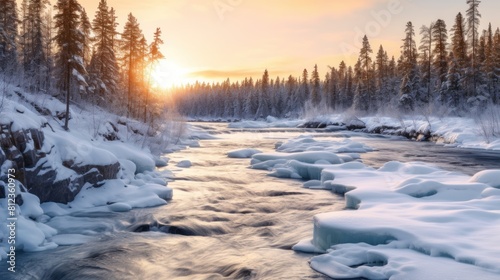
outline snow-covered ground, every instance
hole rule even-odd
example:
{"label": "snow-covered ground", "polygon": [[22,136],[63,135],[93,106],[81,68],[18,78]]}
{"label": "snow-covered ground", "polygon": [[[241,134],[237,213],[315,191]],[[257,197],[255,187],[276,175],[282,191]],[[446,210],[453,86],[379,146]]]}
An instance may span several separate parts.
{"label": "snow-covered ground", "polygon": [[350,128],[359,128],[363,131],[371,133],[379,133],[410,136],[418,140],[429,136],[438,143],[464,148],[470,148],[496,150],[500,150],[500,139],[498,133],[500,133],[499,120],[477,119],[462,117],[433,117],[419,116],[389,117],[378,116],[356,117],[343,114],[328,115],[319,116],[307,119],[297,120],[281,120],[269,117],[264,121],[243,121],[229,124],[229,128],[275,128],[280,127],[285,128],[296,127],[308,123],[324,124],[327,130],[338,130]]}
{"label": "snow-covered ground", "polygon": [[[155,171],[155,166],[166,166],[168,158],[156,156],[151,152],[171,151],[198,145],[197,141],[186,139],[190,133],[198,139],[211,137],[202,131],[183,126],[172,121],[165,121],[166,131],[157,137],[147,138],[147,126],[135,120],[123,118],[93,106],[71,107],[70,131],[64,130],[58,115],[65,110],[65,105],[55,98],[44,94],[33,95],[23,92],[18,88],[6,86],[7,94],[3,100],[0,112],[0,124],[10,126],[12,131],[35,129],[42,131],[44,136],[43,146],[40,150],[48,160],[43,162],[45,168],[57,171],[59,181],[79,175],[75,171],[66,167],[68,162],[82,166],[120,163],[120,169],[116,179],[106,181],[97,188],[86,182],[74,200],[66,204],[47,202],[41,204],[38,197],[25,191],[24,187],[16,180],[15,185],[15,194],[22,196],[22,206],[15,205],[16,229],[16,250],[39,251],[56,247],[60,245],[79,244],[90,240],[100,233],[82,229],[81,234],[60,234],[65,228],[77,225],[69,218],[73,213],[90,211],[105,212],[118,212],[129,211],[133,208],[149,207],[162,205],[172,198],[172,189],[166,186],[171,173],[165,169],[161,172]],[[8,237],[12,232],[4,225],[0,230],[0,259],[5,259],[9,250]],[[7,199],[0,199],[0,224],[5,225],[9,217]],[[0,177],[5,176],[12,165],[7,159],[0,168]],[[7,192],[7,182],[0,181],[0,186]],[[45,110],[46,115],[40,113],[40,109]],[[110,142],[105,138],[118,139]],[[67,222],[58,224],[57,220]]]}
{"label": "snow-covered ground", "polygon": [[[313,239],[303,240],[294,246],[294,250],[321,254],[312,258],[310,263],[312,268],[335,279],[367,278],[372,279],[500,279],[500,237],[495,233],[500,231],[500,170],[485,170],[473,176],[443,170],[432,165],[418,162],[405,163],[390,161],[378,169],[362,164],[353,152],[369,152],[371,148],[353,141],[317,141],[310,136],[301,136],[276,145],[277,150],[287,153],[255,154],[252,158],[252,168],[270,170],[269,175],[284,178],[304,179],[304,188],[322,189],[345,195],[345,211],[320,214],[314,217]],[[309,152],[308,147],[323,147],[323,152],[316,148]],[[340,153],[333,153],[337,149]]]}

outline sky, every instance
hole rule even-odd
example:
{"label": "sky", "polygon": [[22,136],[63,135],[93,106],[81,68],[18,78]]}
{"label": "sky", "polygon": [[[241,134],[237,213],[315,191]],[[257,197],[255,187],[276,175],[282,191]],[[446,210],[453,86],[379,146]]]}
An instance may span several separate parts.
{"label": "sky", "polygon": [[[108,6],[116,8],[119,24],[118,31],[122,32],[125,19],[130,11],[137,18],[146,37],[150,42],[156,26],[161,28],[164,43],[162,51],[166,58],[164,70],[181,82],[198,80],[205,81],[237,80],[247,77],[261,78],[264,69],[268,69],[271,77],[299,76],[306,67],[310,73],[316,63],[322,77],[330,66],[337,67],[342,60],[353,65],[359,53],[361,39],[366,33],[375,55],[381,43],[389,54],[398,57],[406,23],[411,20],[416,28],[417,35],[420,27],[442,18],[450,29],[458,12],[465,14],[467,7],[466,0],[269,0],[124,0],[115,1],[108,0]],[[481,28],[486,28],[490,21],[494,28],[500,27],[500,0],[483,0],[479,9],[482,15]],[[99,0],[79,0],[92,21]]]}

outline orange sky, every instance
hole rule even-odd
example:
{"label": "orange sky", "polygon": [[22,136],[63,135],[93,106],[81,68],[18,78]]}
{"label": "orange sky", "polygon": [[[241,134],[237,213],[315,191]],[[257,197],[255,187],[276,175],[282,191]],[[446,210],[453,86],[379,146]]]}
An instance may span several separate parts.
{"label": "orange sky", "polygon": [[[367,33],[375,53],[381,43],[393,55],[397,56],[407,21],[412,21],[417,29],[422,25],[440,18],[444,19],[450,30],[457,12],[465,13],[467,6],[464,0],[350,0],[188,0],[122,0],[118,1],[108,0],[108,5],[116,9],[120,25],[117,30],[122,31],[125,17],[130,11],[137,17],[147,38],[151,39],[155,28],[160,27],[163,32],[164,45],[162,51],[171,64],[183,71],[182,75],[201,80],[222,80],[226,78],[237,79],[247,76],[260,77],[266,67],[272,76],[286,77],[290,74],[298,76],[305,67],[310,71],[317,62],[322,76],[330,66],[337,66],[342,59],[352,63],[357,57],[361,36]],[[483,27],[490,21],[496,29],[500,24],[500,0],[483,0],[480,8]],[[81,4],[87,11],[91,20],[94,16],[99,0],[81,0]]]}

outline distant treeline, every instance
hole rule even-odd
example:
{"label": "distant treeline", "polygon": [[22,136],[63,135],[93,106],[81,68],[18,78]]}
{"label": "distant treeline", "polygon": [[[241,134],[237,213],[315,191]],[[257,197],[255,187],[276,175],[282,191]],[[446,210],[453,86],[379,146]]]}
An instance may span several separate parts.
{"label": "distant treeline", "polygon": [[363,39],[358,61],[354,66],[348,66],[343,60],[338,67],[334,67],[321,79],[316,65],[310,75],[305,68],[302,76],[270,79],[267,69],[261,79],[246,78],[242,81],[232,82],[228,79],[224,82],[215,84],[197,83],[177,88],[174,97],[178,108],[181,113],[195,117],[230,118],[261,118],[270,115],[278,117],[294,116],[300,114],[308,104],[312,108],[328,108],[334,110],[344,110],[352,108],[360,112],[375,113],[380,110],[397,110],[404,112],[427,110],[431,108],[444,108],[449,114],[458,115],[473,111],[479,111],[490,104],[500,104],[500,29],[493,29],[490,23],[487,29],[480,32],[479,0],[467,0],[468,8],[465,15],[458,13],[452,28],[448,30],[445,22],[440,19],[420,28],[420,47],[416,43],[415,28],[411,21],[407,23],[400,58],[390,57],[381,45],[373,58],[372,48],[366,35]]}

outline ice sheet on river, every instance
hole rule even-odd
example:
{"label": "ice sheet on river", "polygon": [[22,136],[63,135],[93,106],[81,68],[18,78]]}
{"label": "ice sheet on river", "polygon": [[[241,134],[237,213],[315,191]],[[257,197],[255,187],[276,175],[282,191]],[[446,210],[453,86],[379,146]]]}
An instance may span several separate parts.
{"label": "ice sheet on river", "polygon": [[337,141],[321,141],[315,140],[313,136],[309,135],[302,135],[296,138],[291,139],[277,147],[277,150],[281,152],[292,153],[308,151],[325,151],[335,153],[364,153],[369,152],[374,150],[365,144],[348,139],[344,139]]}
{"label": "ice sheet on river", "polygon": [[[340,193],[345,193],[346,207],[351,210],[321,214],[314,216],[314,232],[312,241],[300,243],[293,249],[329,253],[311,258],[311,267],[335,279],[364,278],[373,279],[500,279],[500,234],[500,188],[500,170],[483,171],[472,177],[463,174],[448,172],[429,165],[415,162],[411,163],[389,162],[377,170],[357,162],[335,165],[322,169],[319,183],[324,188]],[[310,243],[314,246],[303,246]]]}
{"label": "ice sheet on river", "polygon": [[263,153],[252,155],[251,168],[265,170],[270,170],[274,171],[268,175],[281,178],[289,178],[309,180],[319,180],[323,169],[330,167],[334,165],[352,161],[359,158],[359,154],[345,154],[339,155],[329,152],[323,152],[316,151],[312,152],[305,152],[288,154],[280,153]]}

